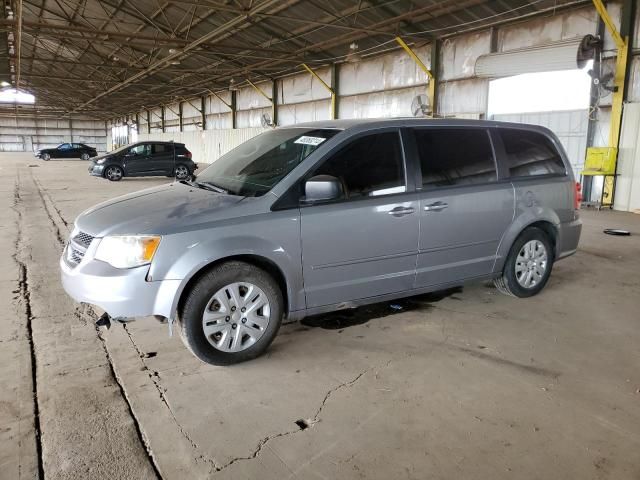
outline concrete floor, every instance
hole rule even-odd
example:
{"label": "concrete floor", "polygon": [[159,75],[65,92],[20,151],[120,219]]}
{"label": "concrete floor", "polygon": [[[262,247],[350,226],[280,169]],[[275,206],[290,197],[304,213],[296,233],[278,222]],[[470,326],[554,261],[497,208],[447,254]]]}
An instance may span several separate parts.
{"label": "concrete floor", "polygon": [[[94,478],[357,479],[459,479],[640,478],[640,215],[583,211],[585,229],[578,254],[555,265],[551,280],[542,295],[524,300],[505,297],[483,284],[397,302],[401,311],[383,303],[349,313],[327,315],[284,327],[266,356],[251,362],[226,368],[208,366],[191,357],[177,336],[169,339],[166,328],[150,318],[98,332],[93,325],[98,312],[75,304],[64,294],[59,281],[57,260],[74,219],[83,209],[112,196],[162,183],[167,179],[127,179],[115,184],[88,176],[84,161],[40,161],[24,154],[0,155],[0,197],[5,215],[1,217],[0,295],[6,307],[0,313],[0,478]],[[613,237],[602,234],[604,226],[632,229],[633,237]]]}

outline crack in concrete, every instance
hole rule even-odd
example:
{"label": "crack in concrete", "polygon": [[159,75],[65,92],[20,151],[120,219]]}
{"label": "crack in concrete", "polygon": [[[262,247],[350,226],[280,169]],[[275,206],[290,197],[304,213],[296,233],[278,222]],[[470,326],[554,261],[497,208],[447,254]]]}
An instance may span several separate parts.
{"label": "crack in concrete", "polygon": [[[32,171],[30,170],[31,179],[36,187],[36,190],[39,196],[44,207],[45,212],[50,222],[53,227],[56,238],[61,246],[64,247],[66,240],[66,236],[62,234],[58,225],[54,219],[46,200],[45,200],[43,192],[39,182],[37,182],[34,176]],[[60,217],[62,222],[67,225],[65,220]]]}
{"label": "crack in concrete", "polygon": [[[135,414],[132,405],[122,382],[115,369],[111,355],[106,345],[106,341],[99,328],[95,323],[98,317],[91,307],[87,306],[84,313],[93,321],[98,339],[100,340],[112,378],[118,387],[121,395],[126,405],[138,437],[146,452],[151,466],[155,474],[157,479],[162,480],[162,475],[147,438],[142,429],[141,423]],[[56,238],[62,248],[66,242],[48,206],[43,194],[41,186],[30,171],[31,178],[35,186],[44,208],[45,212],[53,227]],[[58,211],[62,223],[66,226],[69,225]],[[43,470],[41,478],[45,478]]]}
{"label": "crack in concrete", "polygon": [[[166,390],[162,387],[158,373],[149,368],[144,359],[144,352],[138,347],[126,325],[124,323],[122,326],[139,357],[144,370],[147,374],[157,390],[161,400],[165,405],[182,436],[186,439],[193,449],[197,451],[199,448],[198,444],[194,441],[177,419],[170,405],[166,396]],[[193,459],[197,462],[203,461],[210,465],[212,471],[217,471],[220,467],[215,461],[201,454]]]}
{"label": "crack in concrete", "polygon": [[[265,446],[272,440],[282,437],[287,436],[308,430],[308,428],[303,429],[297,428],[285,432],[281,432],[273,435],[268,436],[262,439],[254,450],[251,455],[243,457],[235,457],[225,464],[215,469],[217,473],[240,461],[251,460],[257,458]],[[313,418],[308,423],[311,428],[320,421],[320,416],[331,396],[341,389],[353,386],[356,383],[367,373],[372,370],[370,368],[361,372],[350,381],[344,382],[329,390],[325,395]]]}
{"label": "crack in concrete", "polygon": [[44,472],[42,446],[42,435],[40,421],[40,412],[37,388],[37,364],[36,351],[33,336],[33,315],[31,307],[31,293],[29,285],[29,278],[27,265],[19,258],[22,247],[23,238],[22,229],[22,212],[19,207],[21,199],[20,196],[19,176],[14,188],[14,203],[12,208],[17,214],[18,218],[16,224],[16,239],[14,245],[14,251],[13,258],[19,269],[17,299],[24,307],[24,315],[26,323],[26,336],[28,341],[30,353],[33,404],[34,426],[34,432],[36,443],[37,465],[39,479],[44,479]]}
{"label": "crack in concrete", "polygon": [[130,400],[127,394],[122,380],[115,369],[113,359],[107,347],[105,339],[100,329],[95,323],[98,317],[94,310],[89,306],[87,306],[84,313],[93,321],[95,330],[104,352],[111,375],[118,387],[121,395],[124,400],[132,420],[138,437],[146,452],[157,479],[162,480],[163,478],[158,464],[151,448],[148,440],[142,428],[141,423],[135,414]]}

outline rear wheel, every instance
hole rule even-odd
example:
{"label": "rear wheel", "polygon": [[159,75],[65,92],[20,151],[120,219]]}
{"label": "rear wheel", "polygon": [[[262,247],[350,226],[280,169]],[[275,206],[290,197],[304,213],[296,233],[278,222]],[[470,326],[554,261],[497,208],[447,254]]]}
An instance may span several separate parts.
{"label": "rear wheel", "polygon": [[502,276],[494,281],[496,288],[505,294],[522,298],[533,296],[540,292],[546,284],[550,276],[554,260],[554,253],[550,238],[544,231],[538,228],[533,227],[525,230],[516,240],[512,246],[504,268]]}
{"label": "rear wheel", "polygon": [[46,153],[43,153],[41,157],[43,161],[49,161],[51,157],[50,154]]}
{"label": "rear wheel", "polygon": [[282,294],[277,284],[269,274],[253,265],[242,262],[234,261],[216,266],[199,279],[187,295],[179,316],[179,323],[182,340],[192,353],[201,360],[212,365],[228,365],[252,359],[262,354],[275,338],[281,323],[284,312]]}
{"label": "rear wheel", "polygon": [[189,169],[184,165],[180,164],[175,167],[174,173],[176,179],[181,180],[185,180],[189,178],[190,174]]}
{"label": "rear wheel", "polygon": [[82,153],[80,158],[85,161],[89,159],[90,157],[91,156],[87,153]]}
{"label": "rear wheel", "polygon": [[105,171],[105,175],[104,173],[105,178],[106,178],[111,181],[120,181],[123,176],[123,169],[116,165],[110,165]]}

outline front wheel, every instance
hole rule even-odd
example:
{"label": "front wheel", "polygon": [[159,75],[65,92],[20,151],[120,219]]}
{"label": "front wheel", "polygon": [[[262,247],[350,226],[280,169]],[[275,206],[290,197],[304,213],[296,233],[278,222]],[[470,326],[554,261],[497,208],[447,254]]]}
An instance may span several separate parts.
{"label": "front wheel", "polygon": [[281,324],[284,310],[282,294],[277,284],[268,273],[248,263],[236,261],[232,261],[216,266],[201,277],[186,295],[186,299],[179,315],[179,323],[182,340],[192,353],[202,361],[214,365],[228,365],[252,359],[262,354],[268,347],[275,337]]}
{"label": "front wheel", "polygon": [[104,175],[108,180],[113,181],[120,181],[123,176],[123,171],[121,167],[114,165],[112,165],[108,167],[107,168]]}
{"label": "front wheel", "polygon": [[50,154],[46,153],[43,153],[41,157],[43,161],[49,161],[51,157]]}
{"label": "front wheel", "polygon": [[88,153],[83,153],[80,158],[82,159],[80,160],[85,160],[83,161],[89,160],[90,156]]}
{"label": "front wheel", "polygon": [[554,260],[554,251],[548,234],[539,228],[532,227],[523,231],[512,246],[505,264],[502,276],[496,279],[494,283],[497,289],[505,294],[522,298],[533,296],[540,292],[546,284],[550,276]]}

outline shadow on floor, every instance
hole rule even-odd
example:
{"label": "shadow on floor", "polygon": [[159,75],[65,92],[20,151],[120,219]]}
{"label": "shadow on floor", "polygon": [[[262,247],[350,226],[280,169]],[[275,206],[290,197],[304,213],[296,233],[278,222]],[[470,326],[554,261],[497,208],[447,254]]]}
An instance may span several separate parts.
{"label": "shadow on floor", "polygon": [[361,307],[356,309],[344,310],[308,317],[300,321],[303,325],[311,327],[319,327],[324,329],[335,330],[365,324],[371,320],[409,311],[418,310],[427,310],[431,308],[431,304],[448,297],[459,299],[459,297],[453,297],[456,293],[461,293],[463,289],[461,286],[448,289],[429,293],[412,297],[386,302],[377,303]]}

